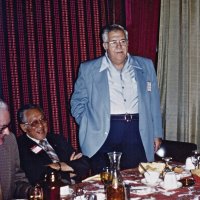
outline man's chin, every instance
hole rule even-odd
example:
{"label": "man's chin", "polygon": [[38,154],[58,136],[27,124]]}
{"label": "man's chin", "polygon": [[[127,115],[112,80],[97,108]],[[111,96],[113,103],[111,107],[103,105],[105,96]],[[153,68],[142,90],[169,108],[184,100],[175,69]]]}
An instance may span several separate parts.
{"label": "man's chin", "polygon": [[42,140],[46,138],[46,134],[40,134],[42,133],[38,134],[37,133],[37,138],[38,140]]}

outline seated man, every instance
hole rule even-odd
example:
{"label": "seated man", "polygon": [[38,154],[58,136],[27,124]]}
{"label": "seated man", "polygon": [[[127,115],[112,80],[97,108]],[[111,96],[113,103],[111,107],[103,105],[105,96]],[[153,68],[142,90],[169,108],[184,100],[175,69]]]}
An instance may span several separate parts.
{"label": "seated man", "polygon": [[61,134],[56,134],[48,133],[48,126],[47,121],[45,115],[43,111],[38,105],[28,104],[19,109],[18,114],[18,121],[21,128],[26,134],[24,134],[18,138],[18,144],[22,169],[24,170],[31,184],[35,184],[43,179],[44,175],[47,171],[47,166],[61,171],[61,176],[63,181],[69,183],[71,179],[69,178],[73,176],[74,180],[80,180],[86,176],[90,168],[89,161],[88,157],[84,156],[80,153],[76,154],[75,151],[69,143],[68,144]]}
{"label": "seated man", "polygon": [[28,182],[27,178],[25,177],[25,173],[20,170],[20,165],[19,154],[16,139],[13,133],[11,133],[8,126],[9,126],[10,120],[10,115],[7,104],[2,100],[0,98],[0,192],[0,199],[7,200],[9,200],[13,198],[27,198],[29,192],[32,187],[31,186]]}

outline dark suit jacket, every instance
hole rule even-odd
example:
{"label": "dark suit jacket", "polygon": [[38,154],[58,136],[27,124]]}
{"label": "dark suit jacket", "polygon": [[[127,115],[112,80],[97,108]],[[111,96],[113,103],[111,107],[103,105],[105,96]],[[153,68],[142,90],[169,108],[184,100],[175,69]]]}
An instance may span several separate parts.
{"label": "dark suit jacket", "polygon": [[[24,134],[18,138],[18,144],[21,164],[21,168],[25,171],[26,175],[30,182],[33,185],[40,181],[44,178],[44,175],[47,171],[47,167],[45,166],[53,162],[51,160],[45,151],[43,150],[37,153],[34,153],[31,149],[32,147],[37,146],[37,143],[36,143]],[[47,139],[50,144],[54,149],[58,156],[60,160],[60,162],[64,162],[66,163],[73,168],[75,173],[77,174],[76,179],[79,180],[83,177],[84,179],[88,172],[90,167],[89,162],[89,158],[85,156],[83,156],[79,159],[71,161],[70,162],[70,157],[73,152],[75,151],[70,144],[66,142],[65,138],[62,135],[58,134],[49,134],[51,133],[47,134]],[[61,175],[62,179],[66,179],[70,181],[69,173],[67,172],[61,172]]]}

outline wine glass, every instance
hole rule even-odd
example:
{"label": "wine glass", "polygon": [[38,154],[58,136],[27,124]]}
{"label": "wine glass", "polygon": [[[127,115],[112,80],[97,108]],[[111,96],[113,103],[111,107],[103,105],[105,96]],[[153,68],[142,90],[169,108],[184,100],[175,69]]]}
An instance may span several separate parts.
{"label": "wine glass", "polygon": [[165,158],[161,158],[165,161],[165,167],[163,171],[165,172],[163,173],[171,172],[172,171],[169,166],[169,161],[172,160],[172,157],[163,157]]}
{"label": "wine glass", "polygon": [[29,195],[29,200],[43,200],[43,191],[42,187],[38,184],[36,185],[35,186],[31,191]]}
{"label": "wine glass", "polygon": [[104,167],[101,172],[100,175],[101,181],[104,185],[105,190],[106,188],[112,181],[112,170],[108,167]]}
{"label": "wine glass", "polygon": [[191,158],[193,165],[194,163],[195,169],[199,168],[200,160],[200,150],[194,150],[193,149]]}

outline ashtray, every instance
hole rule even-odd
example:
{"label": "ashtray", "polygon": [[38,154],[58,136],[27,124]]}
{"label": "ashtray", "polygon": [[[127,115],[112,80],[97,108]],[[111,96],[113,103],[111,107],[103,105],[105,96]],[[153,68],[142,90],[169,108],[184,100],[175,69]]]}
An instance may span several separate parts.
{"label": "ashtray", "polygon": [[190,177],[191,178],[186,178],[179,180],[181,182],[184,187],[188,187],[194,185],[195,183],[194,179]]}

